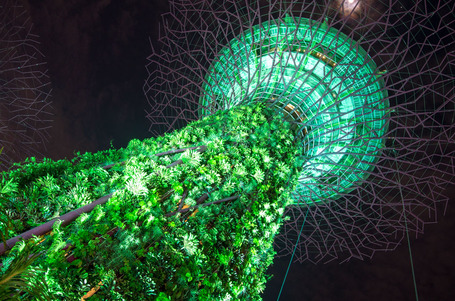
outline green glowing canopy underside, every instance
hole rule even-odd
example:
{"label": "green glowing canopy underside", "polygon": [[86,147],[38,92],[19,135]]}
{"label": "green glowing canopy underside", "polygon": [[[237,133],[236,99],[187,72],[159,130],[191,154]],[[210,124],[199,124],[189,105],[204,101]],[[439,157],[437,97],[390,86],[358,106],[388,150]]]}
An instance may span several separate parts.
{"label": "green glowing canopy underside", "polygon": [[386,133],[388,110],[387,94],[381,75],[372,59],[357,43],[336,29],[307,19],[287,19],[275,22],[268,22],[257,25],[235,38],[216,56],[202,86],[200,118],[209,115],[215,111],[255,101],[266,101],[291,117],[297,126],[302,138],[301,143],[305,150],[304,168],[299,178],[299,183],[293,195],[296,204],[306,204],[332,200],[352,190],[365,180],[373,170]]}

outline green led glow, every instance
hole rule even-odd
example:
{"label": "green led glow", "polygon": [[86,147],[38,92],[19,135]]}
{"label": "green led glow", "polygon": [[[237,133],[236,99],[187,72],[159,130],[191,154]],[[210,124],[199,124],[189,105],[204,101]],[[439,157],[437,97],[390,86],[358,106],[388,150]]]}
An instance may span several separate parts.
{"label": "green led glow", "polygon": [[230,41],[229,45],[221,50],[213,62],[202,88],[200,117],[211,114],[215,111],[254,101],[269,101],[279,110],[293,116],[302,135],[302,146],[305,150],[306,157],[303,170],[299,178],[299,183],[293,195],[296,204],[303,202],[307,204],[335,199],[343,193],[347,193],[368,177],[374,167],[378,152],[383,147],[383,137],[387,128],[388,104],[386,100],[387,95],[382,78],[375,64],[365,51],[358,44],[336,29],[305,19],[294,20],[288,17],[285,21],[268,22],[255,26],[250,30]]}

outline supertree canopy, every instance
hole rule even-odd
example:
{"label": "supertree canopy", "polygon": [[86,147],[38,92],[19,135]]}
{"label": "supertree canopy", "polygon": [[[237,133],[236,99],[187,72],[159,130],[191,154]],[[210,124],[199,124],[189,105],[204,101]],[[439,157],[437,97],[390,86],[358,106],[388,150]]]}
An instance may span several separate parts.
{"label": "supertree canopy", "polygon": [[285,115],[299,134],[297,139],[304,152],[304,162],[293,196],[293,204],[286,208],[285,215],[290,216],[275,241],[279,257],[291,254],[297,241],[296,260],[316,262],[371,257],[377,250],[393,250],[408,232],[422,233],[424,224],[436,221],[447,200],[443,188],[452,181],[454,173],[454,88],[455,76],[453,52],[455,48],[454,3],[442,1],[284,1],[228,1],[171,1],[169,14],[164,15],[161,38],[150,58],[149,77],[144,89],[150,104],[149,118],[152,124],[150,130],[156,134],[180,128],[190,121],[246,103],[263,102]]}
{"label": "supertree canopy", "polygon": [[[378,151],[382,148],[384,135],[387,129],[386,120],[388,109],[387,95],[381,76],[374,73],[376,66],[363,49],[355,46],[353,41],[333,28],[329,28],[323,23],[315,23],[308,19],[300,19],[295,22],[289,17],[275,24],[268,22],[254,26],[246,35],[236,38],[226,47],[221,50],[206,77],[202,90],[200,115],[205,116],[218,108],[225,109],[243,102],[267,100],[280,110],[286,112],[296,123],[301,133],[307,159],[300,177],[301,183],[296,192],[295,203],[314,203],[339,197],[342,192],[349,191],[353,185],[367,177],[374,166]],[[306,53],[304,49],[310,48],[311,44],[318,44],[317,48]],[[322,49],[332,49],[330,55],[325,55]]]}
{"label": "supertree canopy", "polygon": [[48,136],[47,131],[50,126],[50,85],[42,55],[38,48],[37,36],[32,33],[32,24],[25,9],[20,1],[14,0],[8,0],[0,2],[0,149],[3,149],[0,160],[5,168],[12,162],[23,160],[28,156],[36,155],[43,148]]}

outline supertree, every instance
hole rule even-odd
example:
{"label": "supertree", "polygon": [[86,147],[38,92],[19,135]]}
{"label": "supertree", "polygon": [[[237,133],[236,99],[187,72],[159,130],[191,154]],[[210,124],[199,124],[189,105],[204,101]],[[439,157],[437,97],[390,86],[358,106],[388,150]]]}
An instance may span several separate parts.
{"label": "supertree", "polygon": [[[150,77],[145,87],[152,109],[149,115],[154,133],[171,132],[163,136],[142,141],[132,140],[127,148],[77,156],[72,160],[36,162],[33,158],[2,174],[0,190],[1,245],[0,296],[14,298],[118,300],[259,300],[266,281],[265,270],[275,256],[272,245],[275,240],[278,255],[295,254],[297,260],[324,261],[371,257],[375,251],[393,249],[405,233],[422,232],[422,224],[436,218],[438,203],[444,203],[443,189],[453,177],[453,84],[452,33],[447,24],[432,27],[450,11],[443,4],[432,8],[435,13],[426,14],[430,4],[423,2],[404,6],[403,13],[393,14],[401,6],[375,4],[376,10],[367,3],[295,3],[291,1],[243,2],[175,1],[164,19],[160,49],[151,56]],[[402,23],[410,26],[408,32],[389,26]],[[436,21],[428,17],[439,15]]]}
{"label": "supertree", "polygon": [[285,215],[290,217],[275,240],[279,257],[294,253],[297,261],[323,262],[370,258],[376,251],[392,250],[410,233],[421,234],[425,223],[435,222],[448,201],[443,188],[452,183],[454,172],[454,35],[454,3],[442,1],[275,1],[170,1],[170,13],[164,15],[161,38],[150,58],[149,77],[144,89],[150,104],[149,116],[152,133],[172,131],[195,119],[245,103],[261,101],[288,115],[300,135],[301,144],[305,151],[305,160],[298,185],[293,194],[294,204],[286,208]]}
{"label": "supertree", "polygon": [[50,126],[51,117],[49,96],[50,92],[50,83],[47,75],[42,53],[38,50],[38,37],[32,33],[32,23],[21,1],[15,0],[5,0],[0,5],[0,146],[3,150],[0,159],[3,168],[8,167],[11,162],[23,160],[28,156],[36,155],[44,149],[44,144],[48,138],[47,130]]}

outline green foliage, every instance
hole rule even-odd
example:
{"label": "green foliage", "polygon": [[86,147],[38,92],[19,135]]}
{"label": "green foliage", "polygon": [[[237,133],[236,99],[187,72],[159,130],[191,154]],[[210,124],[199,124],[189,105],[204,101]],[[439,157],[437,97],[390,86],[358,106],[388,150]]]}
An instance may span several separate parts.
{"label": "green foliage", "polygon": [[32,266],[32,265],[41,255],[40,251],[42,251],[37,243],[37,241],[32,239],[26,243],[19,243],[9,252],[9,256],[3,260],[3,266],[0,272],[0,300],[52,300],[52,295],[43,276],[42,271]]}
{"label": "green foliage", "polygon": [[[42,162],[36,162],[35,158],[29,158],[23,163],[14,164],[10,171],[1,173],[0,188],[0,220],[11,220],[6,235],[6,239],[17,235],[31,228],[39,225],[60,215],[80,207],[112,191],[117,187],[115,182],[110,183],[111,174],[115,172],[115,169],[108,172],[101,167],[105,162],[118,161],[121,157],[122,150],[110,150],[94,154],[88,153],[82,155],[78,154],[72,161],[66,160],[53,161],[45,158]],[[0,229],[3,234],[5,229]]]}
{"label": "green foliage", "polygon": [[[260,105],[230,109],[190,124],[182,130],[154,139],[132,140],[126,149],[81,155],[72,160],[35,162],[31,159],[2,174],[1,204],[4,214],[0,216],[8,225],[1,229],[6,239],[52,218],[84,205],[108,193],[113,193],[108,202],[81,216],[64,229],[56,222],[51,235],[46,236],[40,247],[46,254],[33,261],[33,267],[45,271],[45,280],[56,299],[76,300],[101,282],[100,290],[89,300],[220,300],[224,298],[258,300],[266,280],[265,271],[273,259],[273,238],[280,226],[284,207],[289,203],[289,192],[295,184],[298,171],[295,162],[299,149],[291,143],[293,135],[287,123]],[[155,154],[180,148],[185,150],[160,157]],[[120,161],[124,162],[105,170],[101,166]],[[165,166],[180,160],[181,164],[169,168]],[[206,151],[190,148],[205,145]]]}

